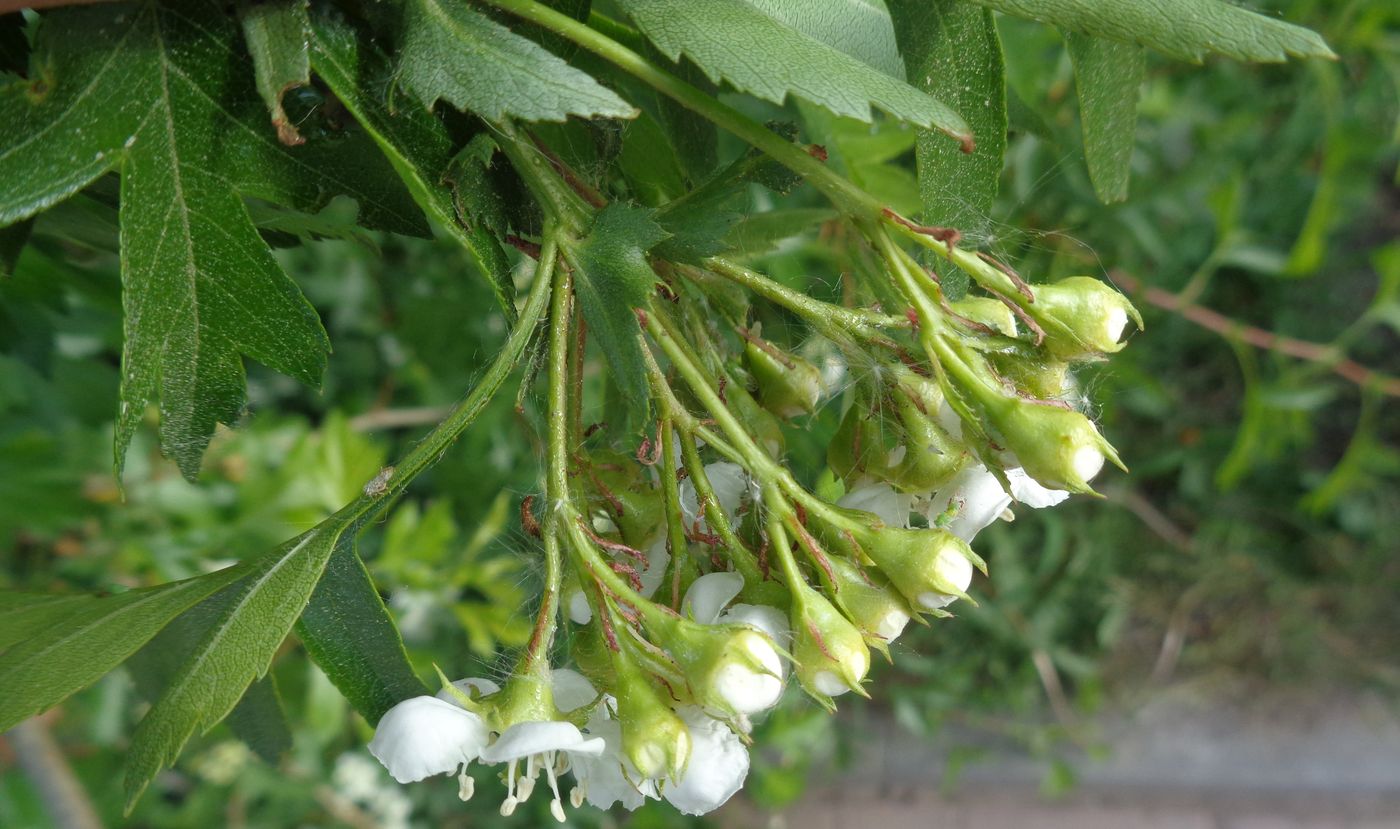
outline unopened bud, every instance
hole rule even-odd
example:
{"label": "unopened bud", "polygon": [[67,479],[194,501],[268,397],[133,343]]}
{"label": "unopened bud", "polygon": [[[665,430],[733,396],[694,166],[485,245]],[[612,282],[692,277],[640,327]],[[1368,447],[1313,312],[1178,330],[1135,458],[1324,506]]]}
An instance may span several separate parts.
{"label": "unopened bud", "polygon": [[882,645],[894,641],[904,630],[911,617],[909,605],[884,577],[874,572],[863,571],[853,563],[840,556],[831,556],[829,561],[831,576],[836,586],[836,600],[854,624],[870,639]]}
{"label": "unopened bud", "polygon": [[704,624],[677,619],[670,626],[663,643],[684,672],[697,703],[708,709],[734,715],[753,714],[773,706],[781,696],[783,665],[775,645],[769,636],[745,624]]}
{"label": "unopened bud", "polygon": [[684,722],[663,699],[651,680],[625,656],[615,660],[616,678],[614,686],[617,703],[617,716],[621,726],[623,752],[645,779],[677,779],[688,764],[692,746],[690,734]]}
{"label": "unopened bud", "polygon": [[820,370],[808,361],[751,334],[745,344],[744,363],[755,384],[758,400],[762,406],[781,418],[790,418],[813,412],[823,390]]}
{"label": "unopened bud", "polygon": [[1067,361],[1089,359],[1118,351],[1124,346],[1120,339],[1130,320],[1142,327],[1141,317],[1124,295],[1101,281],[1087,276],[1069,277],[1054,284],[1035,286],[1035,301],[1025,309],[1045,328],[1046,338],[1043,347],[1058,359]]}
{"label": "unopened bud", "polygon": [[1122,467],[1116,452],[1084,414],[1068,408],[1019,398],[1009,397],[987,406],[987,413],[999,442],[1012,453],[1028,475],[1044,486],[1074,492],[1092,492],[1089,482],[1102,468],[1106,459]]}
{"label": "unopened bud", "polygon": [[965,595],[972,578],[973,562],[980,562],[965,541],[948,531],[941,529],[899,529],[888,527],[862,534],[859,539],[863,551],[891,581],[894,587],[918,609],[937,610]]}
{"label": "unopened bud", "polygon": [[999,300],[987,297],[967,296],[963,299],[949,304],[954,313],[963,318],[992,329],[997,332],[1010,337],[1016,336],[1016,317],[1013,311],[1004,303]]}
{"label": "unopened bud", "polygon": [[863,694],[860,685],[870,666],[869,650],[861,633],[844,615],[823,596],[811,588],[802,586],[801,599],[793,604],[794,657],[797,675],[804,689],[818,700],[829,704],[829,698],[854,690]]}

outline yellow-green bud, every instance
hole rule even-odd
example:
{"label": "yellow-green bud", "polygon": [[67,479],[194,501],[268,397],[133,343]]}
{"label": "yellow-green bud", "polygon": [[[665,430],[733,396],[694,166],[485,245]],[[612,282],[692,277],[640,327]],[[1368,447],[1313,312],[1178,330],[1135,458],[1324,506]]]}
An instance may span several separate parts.
{"label": "yellow-green bud", "polygon": [[1090,359],[1119,351],[1124,345],[1120,339],[1130,319],[1141,327],[1141,318],[1134,306],[1121,293],[1099,280],[1084,275],[1034,287],[1035,301],[1025,308],[1046,330],[1045,349],[1058,359],[1068,361]]}
{"label": "yellow-green bud", "polygon": [[831,575],[836,587],[836,601],[855,625],[871,640],[883,645],[894,641],[903,631],[912,615],[908,604],[881,575],[875,572],[864,572],[849,560],[839,556],[830,556],[829,561]]}
{"label": "yellow-green bud", "polygon": [[625,656],[614,660],[616,679],[613,687],[617,701],[617,716],[621,726],[623,752],[645,779],[677,779],[688,764],[692,746],[690,734],[684,722],[666,703],[652,681]]}
{"label": "yellow-green bud", "polygon": [[859,534],[858,539],[864,552],[880,569],[900,593],[915,607],[925,610],[937,610],[965,595],[973,574],[974,562],[980,562],[965,541],[950,532],[940,529],[904,529],[887,527]]}
{"label": "yellow-green bud", "polygon": [[864,695],[859,685],[871,666],[869,650],[861,633],[847,618],[822,595],[806,585],[794,588],[801,592],[792,603],[795,671],[804,689],[817,700],[829,705],[831,697],[853,690]]}
{"label": "yellow-green bud", "polygon": [[781,418],[791,418],[814,411],[822,390],[821,372],[808,361],[781,349],[771,343],[751,336],[746,342],[744,353],[745,365],[755,384],[758,400],[763,407]]}
{"label": "yellow-green bud", "polygon": [[658,641],[663,644],[683,670],[696,702],[707,709],[733,715],[753,714],[771,707],[778,701],[783,689],[781,657],[769,636],[747,625],[735,624],[712,625],[676,619]]}
{"label": "yellow-green bud", "polygon": [[962,317],[990,328],[1008,337],[1016,337],[1016,317],[1014,312],[1004,303],[999,300],[986,297],[968,296],[961,300],[950,304],[953,312]]}
{"label": "yellow-green bud", "polygon": [[992,361],[1001,376],[1032,397],[1044,400],[1060,400],[1065,398],[1069,383],[1067,363],[1056,359],[1040,359],[1014,353],[992,355]]}
{"label": "yellow-green bud", "polygon": [[1047,487],[1081,493],[1093,491],[1088,482],[1101,470],[1106,458],[1122,468],[1116,452],[1084,414],[1068,408],[1019,398],[1009,397],[987,403],[986,412],[995,432],[993,437],[1014,454],[1018,462],[1033,479]]}

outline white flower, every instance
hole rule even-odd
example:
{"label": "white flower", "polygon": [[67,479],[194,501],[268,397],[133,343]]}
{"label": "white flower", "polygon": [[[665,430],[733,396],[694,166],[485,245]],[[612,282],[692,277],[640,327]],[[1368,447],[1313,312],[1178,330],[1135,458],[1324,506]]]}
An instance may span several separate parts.
{"label": "white flower", "polygon": [[642,777],[622,753],[620,724],[609,716],[608,708],[616,703],[609,697],[589,721],[587,729],[591,736],[602,738],[606,746],[601,755],[575,760],[574,773],[580,784],[570,797],[576,807],[585,800],[598,808],[608,808],[619,801],[628,810],[636,810],[647,798],[665,799],[686,815],[702,815],[719,807],[743,787],[749,768],[749,755],[741,739],[723,722],[707,715],[699,707],[687,706],[675,711],[689,730],[691,747],[688,763],[678,779],[669,784]]}
{"label": "white flower", "polygon": [[714,810],[724,803],[743,786],[749,769],[749,755],[741,740],[726,724],[707,715],[697,707],[685,707],[676,711],[689,728],[692,746],[689,761],[679,780],[663,789],[662,796],[684,814],[699,816]]}
{"label": "white flower", "polygon": [[746,634],[739,645],[751,660],[729,659],[713,674],[713,689],[733,713],[744,715],[756,713],[773,706],[782,695],[784,668],[774,643],[786,640],[788,636],[786,620],[779,621],[762,608],[746,605],[735,615],[724,609],[743,590],[744,582],[742,575],[730,572],[717,572],[702,576],[693,582],[682,603],[683,611],[702,624],[741,624],[754,628],[760,635]]}
{"label": "white flower", "polygon": [[[1045,508],[1057,505],[1068,499],[1070,495],[1069,491],[1050,489],[1043,486],[1033,479],[1020,467],[1006,469],[1007,478],[1011,488],[1011,493],[1016,501],[1035,509]],[[1102,464],[1102,457],[1100,456],[1100,467]]]}
{"label": "white flower", "polygon": [[[749,500],[755,500],[759,494],[758,486],[739,465],[729,462],[715,462],[705,465],[704,471],[720,507],[732,526],[737,520],[738,514],[747,493]],[[688,477],[679,484],[679,497],[683,519],[688,529],[699,519],[701,532],[711,532],[701,512],[693,480]]]}
{"label": "white flower", "polygon": [[879,517],[882,522],[891,527],[904,528],[909,525],[911,497],[895,490],[889,483],[883,482],[860,484],[844,495],[836,504],[841,507],[869,512]]}
{"label": "white flower", "polygon": [[[572,723],[560,721],[519,722],[508,727],[493,744],[482,751],[481,758],[484,763],[507,763],[507,796],[501,807],[501,815],[511,815],[518,804],[526,800],[534,789],[535,781],[542,769],[552,794],[551,812],[560,823],[566,821],[557,780],[578,758],[599,756],[604,751],[604,740],[596,737],[587,737]],[[524,768],[517,777],[518,765],[523,759]]]}
{"label": "white flower", "polygon": [[1012,498],[1003,489],[996,477],[983,465],[972,465],[963,469],[938,491],[932,495],[927,505],[927,516],[931,526],[952,506],[952,516],[944,528],[965,541],[971,542],[976,534],[999,518],[1011,504]]}
{"label": "white flower", "polygon": [[370,751],[399,783],[415,782],[437,774],[448,774],[458,771],[477,758],[486,746],[489,734],[485,721],[477,714],[433,696],[418,696],[398,703],[383,716],[368,747]]}

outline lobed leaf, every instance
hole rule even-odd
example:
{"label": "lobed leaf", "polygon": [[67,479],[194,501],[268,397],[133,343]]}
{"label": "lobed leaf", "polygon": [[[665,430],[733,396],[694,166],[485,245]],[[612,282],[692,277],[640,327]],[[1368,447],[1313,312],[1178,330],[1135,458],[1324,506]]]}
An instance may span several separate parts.
{"label": "lobed leaf", "polygon": [[290,145],[301,144],[305,141],[287,115],[283,107],[283,96],[292,89],[310,85],[308,0],[272,0],[268,2],[240,4],[240,15],[245,41],[252,59],[258,91],[267,106],[272,122],[282,143]]}
{"label": "lobed leaf", "polygon": [[452,144],[442,124],[428,112],[414,109],[392,111],[388,104],[388,89],[392,79],[388,60],[349,24],[326,13],[313,16],[312,67],[364,129],[396,171],[421,209],[459,244],[475,267],[487,278],[508,321],[515,322],[514,287],[507,258],[496,239],[482,223],[464,223],[458,215],[450,193],[440,185],[452,160]]}
{"label": "lobed leaf", "polygon": [[417,676],[408,660],[400,635],[361,559],[349,545],[333,555],[308,605],[296,624],[296,633],[321,669],[360,714],[373,726],[390,707],[405,699],[431,693]]}
{"label": "lobed leaf", "polygon": [[869,122],[873,119],[872,105],[897,118],[946,133],[964,142],[970,140],[970,129],[958,114],[941,102],[866,63],[789,26],[744,0],[712,0],[703,4],[683,0],[620,0],[620,4],[642,31],[670,61],[686,55],[714,81],[724,80],[740,91],[780,104],[791,94],[839,114]]}
{"label": "lobed leaf", "polygon": [[1218,53],[1241,61],[1282,62],[1290,56],[1336,58],[1321,36],[1311,30],[1265,16],[1221,0],[1001,0],[971,0],[990,9],[1052,25],[1068,31],[1149,47],[1179,59],[1200,62],[1207,53]]}
{"label": "lobed leaf", "polygon": [[539,45],[474,10],[460,0],[408,0],[400,72],[403,85],[430,109],[441,98],[461,110],[472,112],[491,122],[510,117],[530,121],[564,121],[569,115],[631,118],[637,110],[585,73],[574,68]]}
{"label": "lobed leaf", "polygon": [[1107,204],[1127,199],[1132,154],[1136,136],[1137,102],[1146,67],[1145,52],[1140,46],[1067,32],[1065,36],[1074,68],[1076,89],[1079,101],[1085,157],[1092,183],[1100,200]]}
{"label": "lobed leaf", "polygon": [[646,305],[653,289],[655,278],[645,253],[670,235],[655,221],[652,210],[614,202],[597,213],[588,237],[575,250],[577,262],[575,290],[591,336],[596,339],[608,361],[614,382],[633,406],[643,405],[647,399],[647,377],[639,339],[640,329],[634,311]]}
{"label": "lobed leaf", "polygon": [[911,83],[957,108],[969,122],[976,143],[972,153],[961,153],[931,133],[920,134],[916,146],[918,188],[926,223],[955,227],[974,240],[986,236],[991,224],[990,212],[999,184],[1007,142],[1007,118],[1005,69],[1000,39],[992,13],[957,0],[889,0],[889,8]]}

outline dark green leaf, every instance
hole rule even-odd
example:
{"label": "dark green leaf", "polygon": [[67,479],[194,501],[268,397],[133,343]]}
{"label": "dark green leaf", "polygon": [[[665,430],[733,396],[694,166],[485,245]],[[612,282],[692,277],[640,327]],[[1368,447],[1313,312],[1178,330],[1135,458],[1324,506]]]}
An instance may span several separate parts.
{"label": "dark green leaf", "polygon": [[652,211],[615,202],[598,213],[588,236],[577,248],[576,292],[591,334],[600,345],[609,364],[614,382],[635,407],[647,400],[647,377],[638,339],[639,331],[635,310],[647,304],[655,282],[655,276],[646,258],[646,252],[669,235],[655,221]]}
{"label": "dark green leaf", "polygon": [[1246,61],[1279,62],[1290,57],[1336,57],[1321,36],[1311,30],[1258,14],[1220,0],[1017,0],[971,0],[988,8],[1093,36],[1146,46],[1180,59],[1198,62],[1210,52]]}
{"label": "dark green leaf", "polygon": [[283,97],[289,90],[310,84],[308,0],[268,0],[264,2],[245,2],[239,8],[244,35],[253,62],[258,91],[267,106],[273,124],[281,141],[289,145],[302,144],[304,140],[283,109]]}
{"label": "dark green leaf", "polygon": [[775,250],[779,242],[811,230],[817,226],[838,216],[837,212],[828,208],[790,208],[760,212],[745,218],[733,227],[727,238],[728,246],[743,255],[757,255]]}
{"label": "dark green leaf", "polygon": [[507,232],[509,225],[505,202],[490,174],[497,146],[490,134],[482,133],[473,137],[451,161],[443,177],[444,182],[450,186],[458,220],[468,227],[483,227],[499,236]]}
{"label": "dark green leaf", "polygon": [[206,576],[104,597],[88,596],[56,597],[46,603],[24,597],[0,603],[7,632],[3,638],[13,642],[0,658],[0,719],[0,731],[54,705],[101,677],[138,649],[179,613],[225,586],[248,570],[235,566]]}
{"label": "dark green leaf", "polygon": [[671,145],[663,128],[650,115],[642,114],[628,125],[624,133],[622,148],[617,160],[618,169],[628,184],[636,200],[648,206],[658,206],[675,198],[685,191],[684,174],[675,150]]}
{"label": "dark green leaf", "polygon": [[404,44],[399,65],[403,84],[429,108],[439,99],[493,122],[509,117],[532,121],[564,121],[569,115],[629,118],[636,114],[635,109],[588,75],[572,67],[542,47],[477,12],[459,0],[410,0],[407,7]]}
{"label": "dark green leaf", "polygon": [[33,219],[31,218],[0,229],[0,278],[7,277],[13,274],[14,268],[19,256],[30,237],[33,227]]}
{"label": "dark green leaf", "polygon": [[441,123],[429,113],[411,108],[394,113],[388,106],[387,91],[392,78],[386,59],[371,46],[364,43],[351,26],[324,14],[313,18],[312,67],[372,138],[400,176],[419,206],[463,248],[471,262],[489,281],[504,313],[512,324],[515,320],[514,289],[508,261],[496,240],[484,226],[468,226],[459,221],[450,193],[440,184],[452,158],[451,143]]}
{"label": "dark green leaf", "polygon": [[712,0],[702,4],[686,0],[621,0],[620,4],[663,54],[673,61],[685,54],[713,80],[727,80],[736,89],[779,104],[790,94],[840,114],[871,122],[871,104],[898,118],[966,140],[970,129],[958,114],[944,104],[865,63],[784,24],[743,0]]}
{"label": "dark green leaf", "polygon": [[990,212],[998,187],[1006,145],[1006,92],[1002,48],[992,13],[956,0],[890,0],[889,6],[911,83],[948,103],[964,115],[972,129],[976,149],[966,154],[930,133],[920,135],[916,149],[919,193],[925,222],[957,228],[974,241],[986,237],[991,223]]}
{"label": "dark green leaf", "polygon": [[1136,133],[1136,109],[1139,90],[1145,73],[1145,51],[1139,46],[1067,32],[1066,38],[1075,73],[1075,82],[1079,101],[1086,161],[1096,193],[1105,204],[1127,199],[1132,154]]}
{"label": "dark green leaf", "polygon": [[296,626],[296,633],[319,666],[358,712],[372,725],[391,707],[404,699],[429,693],[409,664],[399,633],[359,556],[348,544],[333,556],[321,581]]}
{"label": "dark green leaf", "polygon": [[273,675],[269,673],[251,685],[225,720],[235,735],[252,749],[263,761],[275,766],[285,754],[291,750],[293,741],[291,729]]}
{"label": "dark green leaf", "polygon": [[170,683],[136,729],[127,761],[126,788],[128,811],[160,769],[172,763],[191,736],[208,729],[228,715],[253,681],[266,673],[275,652],[306,605],[332,554],[340,547],[352,544],[355,513],[348,508],[248,565],[231,601],[211,618],[202,635]]}

